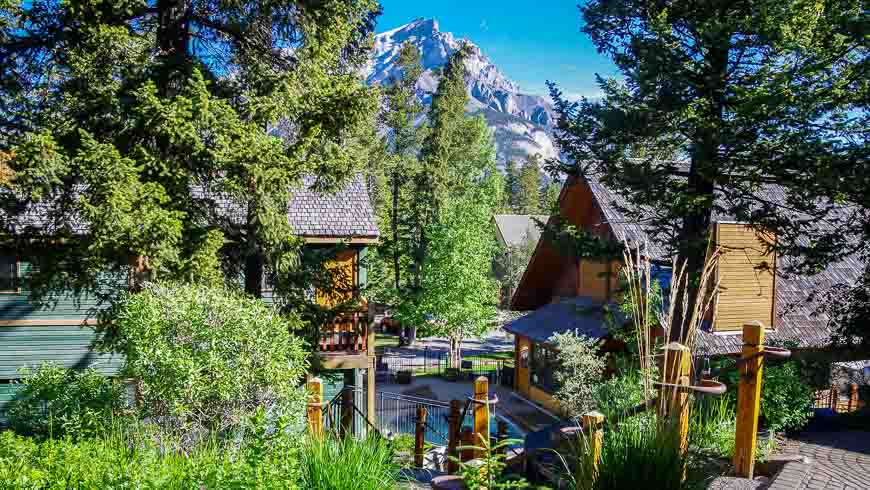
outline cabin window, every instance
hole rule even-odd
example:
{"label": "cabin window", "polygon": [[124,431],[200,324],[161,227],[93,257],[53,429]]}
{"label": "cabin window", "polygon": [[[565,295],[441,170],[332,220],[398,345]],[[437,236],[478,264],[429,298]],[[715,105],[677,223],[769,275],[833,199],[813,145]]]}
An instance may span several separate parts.
{"label": "cabin window", "polygon": [[17,257],[11,256],[0,256],[0,292],[18,292],[18,286],[19,270]]}
{"label": "cabin window", "polygon": [[559,387],[554,374],[560,369],[557,353],[555,350],[534,343],[531,350],[530,375],[532,385],[550,393],[555,393]]}

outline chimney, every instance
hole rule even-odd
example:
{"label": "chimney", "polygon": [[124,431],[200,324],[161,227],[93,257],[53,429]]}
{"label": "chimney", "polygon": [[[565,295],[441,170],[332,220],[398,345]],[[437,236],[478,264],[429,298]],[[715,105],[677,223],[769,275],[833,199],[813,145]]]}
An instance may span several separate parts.
{"label": "chimney", "polygon": [[776,255],[770,249],[776,239],[772,234],[761,232],[745,224],[739,223],[718,222],[713,225],[713,241],[719,248],[720,256],[716,271],[716,277],[719,287],[714,300],[713,319],[713,332],[740,332],[743,324],[752,321],[760,321],[768,328],[774,328],[776,275]]}

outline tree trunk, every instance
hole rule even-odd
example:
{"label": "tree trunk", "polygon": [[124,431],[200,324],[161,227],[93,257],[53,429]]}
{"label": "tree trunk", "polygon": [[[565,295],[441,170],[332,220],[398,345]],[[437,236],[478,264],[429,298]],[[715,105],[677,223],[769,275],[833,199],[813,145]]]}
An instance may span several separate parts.
{"label": "tree trunk", "polygon": [[158,85],[161,95],[167,97],[174,95],[181,87],[182,80],[179,79],[179,73],[186,73],[188,69],[189,46],[191,37],[189,21],[191,5],[190,0],[157,0],[157,19],[158,23],[156,38],[159,55],[164,60],[163,73],[163,78]]}
{"label": "tree trunk", "polygon": [[458,369],[461,368],[462,355],[461,352],[461,337],[450,337],[449,341],[450,340],[448,356],[450,364],[450,367]]}
{"label": "tree trunk", "polygon": [[400,255],[399,248],[398,225],[398,218],[399,186],[397,172],[393,171],[392,188],[392,208],[391,212],[392,224],[393,252],[394,280],[395,289],[398,293],[400,286]]}
{"label": "tree trunk", "polygon": [[[263,248],[257,237],[257,221],[256,203],[253,199],[248,202],[248,208],[246,222],[245,242],[243,245],[243,250],[245,259],[244,278],[245,283],[244,285],[246,293],[256,298],[262,298],[264,271],[264,264],[265,262]],[[250,190],[253,193],[255,189],[252,182]]]}
{"label": "tree trunk", "polygon": [[677,298],[688,297],[684,304],[681,299],[674,306],[674,315],[669,333],[669,341],[685,343],[692,328],[690,322],[699,294],[698,290],[700,275],[704,268],[713,207],[715,182],[721,172],[720,148],[722,143],[721,127],[723,123],[730,37],[726,35],[710,42],[710,47],[706,56],[709,69],[705,78],[707,85],[699,88],[700,94],[709,101],[708,128],[701,132],[694,144],[687,183],[687,193],[697,203],[684,218],[678,236],[678,254],[685,262],[687,276],[685,281],[679,284]]}

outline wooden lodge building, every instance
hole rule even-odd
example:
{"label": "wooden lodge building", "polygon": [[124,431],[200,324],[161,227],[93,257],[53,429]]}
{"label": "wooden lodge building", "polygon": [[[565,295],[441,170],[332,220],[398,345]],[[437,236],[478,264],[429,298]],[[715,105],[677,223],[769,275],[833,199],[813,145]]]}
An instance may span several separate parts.
{"label": "wooden lodge building", "polygon": [[[0,329],[0,422],[6,406],[21,385],[14,382],[20,378],[19,369],[26,366],[32,367],[50,361],[67,368],[92,368],[107,376],[117,375],[123,363],[119,354],[100,353],[93,350],[96,300],[76,297],[60,292],[55,295],[52,307],[40,307],[30,301],[27,278],[30,264],[24,251],[6,250],[0,260]],[[334,194],[325,194],[312,190],[313,180],[305,179],[301,190],[295,191],[288,208],[288,219],[294,231],[306,241],[306,246],[322,248],[343,245],[330,267],[340,267],[351,284],[354,296],[367,282],[367,271],[364,260],[368,247],[378,241],[379,233],[365,182],[359,175],[351,179]],[[366,386],[367,401],[357,400],[357,406],[367,406],[369,415],[374,413],[374,333],[370,326],[370,315],[366,299],[357,297],[360,308],[319,327],[319,341],[315,347],[323,369],[340,371],[344,376],[329,377],[339,380],[325,386],[325,397],[330,397],[342,389],[342,385]],[[215,210],[232,221],[243,219],[244,211],[226,199],[214,198]],[[30,212],[8,226],[20,232],[45,225],[43,216]],[[318,302],[335,301],[336,295],[326,291],[315,291]],[[275,304],[271,291],[263,291],[263,300],[270,304]]]}
{"label": "wooden lodge building", "polygon": [[[767,326],[767,341],[793,344],[803,350],[827,349],[831,342],[827,316],[817,313],[812,293],[825,290],[836,284],[854,283],[865,266],[857,257],[850,257],[811,277],[783,274],[783,259],[767,251],[762,241],[774,239],[725,217],[716,217],[711,227],[711,241],[722,253],[716,272],[719,285],[710,314],[696,335],[694,349],[696,358],[738,354],[742,346],[741,328],[744,322],[758,320]],[[505,330],[515,335],[516,369],[514,388],[521,396],[558,411],[553,395],[555,388],[553,378],[555,353],[549,340],[553,334],[571,331],[604,341],[604,350],[620,349],[620,345],[609,337],[603,306],[617,303],[619,261],[589,260],[563,255],[546,239],[541,239],[511,300],[511,309],[527,314],[505,325]],[[625,243],[644,244],[644,251],[655,266],[653,272],[664,285],[669,284],[671,258],[661,245],[648,238],[642,226],[626,217],[622,211],[630,206],[622,197],[608,189],[594,177],[572,178],[564,185],[559,198],[559,208],[562,219],[587,233]],[[767,186],[765,198],[785,202],[782,192],[777,186]]]}

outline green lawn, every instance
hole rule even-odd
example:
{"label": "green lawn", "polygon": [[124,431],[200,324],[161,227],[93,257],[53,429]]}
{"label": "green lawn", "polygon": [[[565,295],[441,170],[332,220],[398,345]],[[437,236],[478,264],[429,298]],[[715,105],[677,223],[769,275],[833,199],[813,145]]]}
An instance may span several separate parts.
{"label": "green lawn", "polygon": [[394,334],[384,333],[376,333],[376,350],[379,349],[383,350],[385,348],[395,348],[399,347],[399,336]]}
{"label": "green lawn", "polygon": [[504,352],[493,352],[489,353],[477,354],[469,356],[463,356],[463,359],[474,360],[474,359],[483,360],[514,360],[514,351],[506,351]]}

